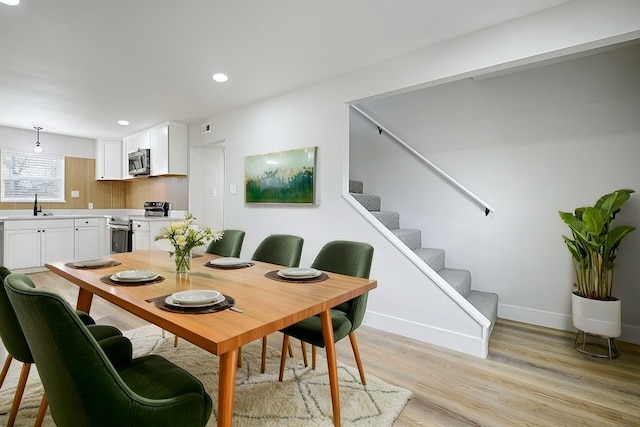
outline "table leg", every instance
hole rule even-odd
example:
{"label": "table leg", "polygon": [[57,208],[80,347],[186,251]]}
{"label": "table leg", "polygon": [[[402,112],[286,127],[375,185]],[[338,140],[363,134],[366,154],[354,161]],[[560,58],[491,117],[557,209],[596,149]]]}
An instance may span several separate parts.
{"label": "table leg", "polygon": [[327,356],[328,372],[330,384],[331,396],[333,412],[333,418],[334,426],[340,427],[341,422],[340,409],[339,388],[337,368],[336,354],[333,330],[331,315],[329,310],[320,313],[323,336]]}
{"label": "table leg", "polygon": [[237,348],[219,356],[219,377],[218,400],[218,419],[217,425],[226,427],[232,425],[235,385],[235,381],[237,369],[238,351]]}
{"label": "table leg", "polygon": [[93,293],[90,292],[80,287],[76,306],[76,310],[85,311],[88,315],[92,304]]}

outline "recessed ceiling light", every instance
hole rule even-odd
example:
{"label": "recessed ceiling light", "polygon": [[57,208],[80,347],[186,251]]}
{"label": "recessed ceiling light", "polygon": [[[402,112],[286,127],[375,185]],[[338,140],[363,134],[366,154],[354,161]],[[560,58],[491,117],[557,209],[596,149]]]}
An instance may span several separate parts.
{"label": "recessed ceiling light", "polygon": [[125,120],[118,120],[117,123],[122,126],[128,126],[130,124],[129,121]]}
{"label": "recessed ceiling light", "polygon": [[0,0],[0,3],[4,3],[4,4],[12,6],[17,5],[19,4],[19,0]]}
{"label": "recessed ceiling light", "polygon": [[228,76],[225,74],[221,73],[217,73],[213,75],[213,80],[220,83],[225,82],[228,80]]}

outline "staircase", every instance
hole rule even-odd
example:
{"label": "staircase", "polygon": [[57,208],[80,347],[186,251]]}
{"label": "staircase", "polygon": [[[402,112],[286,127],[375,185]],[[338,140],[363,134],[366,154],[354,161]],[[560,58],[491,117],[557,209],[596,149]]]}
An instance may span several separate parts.
{"label": "staircase", "polygon": [[364,194],[363,185],[361,181],[349,180],[349,193],[376,218],[404,243],[407,247],[413,251],[428,265],[436,272],[492,323],[489,329],[490,334],[497,318],[498,295],[494,293],[471,290],[471,273],[466,270],[449,268],[445,267],[445,251],[442,249],[422,247],[422,240],[421,231],[416,229],[406,229],[400,228],[400,217],[398,212],[381,211],[381,201],[379,196]]}

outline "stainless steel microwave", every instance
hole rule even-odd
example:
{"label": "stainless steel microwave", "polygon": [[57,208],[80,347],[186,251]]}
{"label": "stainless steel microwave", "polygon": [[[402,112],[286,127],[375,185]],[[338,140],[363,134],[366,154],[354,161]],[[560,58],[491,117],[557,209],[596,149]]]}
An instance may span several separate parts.
{"label": "stainless steel microwave", "polygon": [[148,175],[151,173],[150,164],[150,149],[142,149],[137,151],[129,153],[128,156],[128,170],[129,174],[134,176],[143,175]]}

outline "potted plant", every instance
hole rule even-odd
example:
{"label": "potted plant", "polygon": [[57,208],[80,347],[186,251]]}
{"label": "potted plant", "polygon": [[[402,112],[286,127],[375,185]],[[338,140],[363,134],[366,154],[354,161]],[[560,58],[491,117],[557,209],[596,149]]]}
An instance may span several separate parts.
{"label": "potted plant", "polygon": [[600,197],[594,206],[577,208],[574,213],[559,212],[562,219],[570,228],[573,238],[562,236],[572,256],[576,274],[575,290],[572,296],[573,322],[575,327],[584,333],[607,338],[615,338],[621,334],[621,320],[620,301],[612,295],[616,257],[621,241],[633,231],[636,227],[626,225],[612,226],[613,221],[623,205],[629,200],[634,190],[621,189]]}

